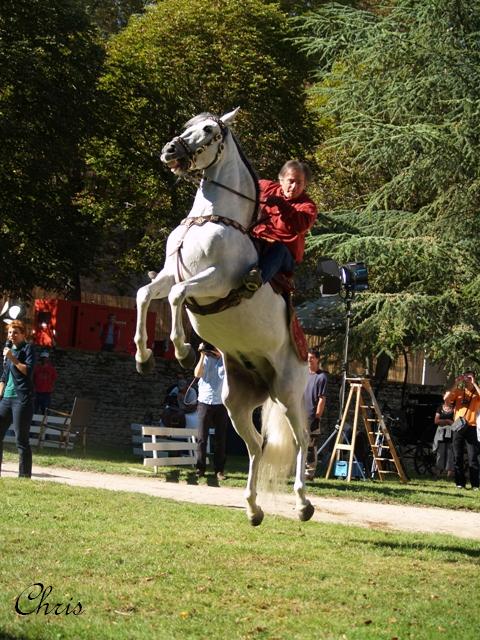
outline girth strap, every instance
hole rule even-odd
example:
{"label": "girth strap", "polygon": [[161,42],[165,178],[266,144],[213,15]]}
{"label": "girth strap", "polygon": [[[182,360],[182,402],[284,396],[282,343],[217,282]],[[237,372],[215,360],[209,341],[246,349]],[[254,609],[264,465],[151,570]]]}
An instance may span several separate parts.
{"label": "girth strap", "polygon": [[[184,238],[188,230],[193,226],[201,226],[208,222],[230,226],[246,235],[249,235],[249,230],[235,220],[221,216],[212,214],[212,215],[189,217],[183,219],[179,224],[187,227],[176,249],[177,253],[177,272],[179,281],[183,281],[182,266],[185,271],[185,268],[181,253]],[[218,313],[231,307],[239,305],[242,300],[246,291],[245,286],[231,290],[229,294],[224,298],[217,300],[212,303],[205,305],[200,305],[193,299],[187,299],[184,303],[187,309],[194,313],[201,315],[209,315],[214,313]]]}

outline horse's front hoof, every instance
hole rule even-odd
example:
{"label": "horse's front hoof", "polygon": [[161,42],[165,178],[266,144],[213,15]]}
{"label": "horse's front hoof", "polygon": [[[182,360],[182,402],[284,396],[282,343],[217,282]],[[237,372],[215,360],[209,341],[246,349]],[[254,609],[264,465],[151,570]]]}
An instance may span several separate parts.
{"label": "horse's front hoof", "polygon": [[178,360],[178,361],[181,367],[185,369],[190,369],[194,368],[196,361],[196,354],[191,345],[188,345],[189,349],[188,355],[183,358],[179,359]]}
{"label": "horse's front hoof", "polygon": [[300,509],[298,511],[298,516],[301,521],[307,521],[311,519],[314,513],[315,509],[311,502],[309,501],[308,500],[307,504]]}
{"label": "horse's front hoof", "polygon": [[139,374],[144,375],[148,375],[153,373],[155,369],[155,361],[152,351],[149,357],[145,362],[136,361],[136,369]]}
{"label": "horse's front hoof", "polygon": [[264,513],[262,509],[258,507],[258,509],[254,514],[249,517],[250,524],[255,527],[260,525],[262,522],[264,518]]}

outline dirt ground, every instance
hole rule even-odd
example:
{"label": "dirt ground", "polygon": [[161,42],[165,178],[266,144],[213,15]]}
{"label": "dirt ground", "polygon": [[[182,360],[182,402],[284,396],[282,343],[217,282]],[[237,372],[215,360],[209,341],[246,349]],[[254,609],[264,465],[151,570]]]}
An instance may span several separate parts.
{"label": "dirt ground", "polygon": [[[342,499],[310,497],[316,511],[312,519],[318,522],[358,526],[387,531],[425,532],[445,534],[460,537],[480,540],[480,513],[445,509],[364,502]],[[33,466],[33,481],[51,481],[76,486],[142,493],[161,498],[184,502],[212,505],[230,508],[244,508],[243,489],[236,488],[168,482],[152,477],[144,478],[140,477],[109,474],[102,474],[48,467]],[[265,513],[291,518],[296,518],[293,493],[274,496],[260,496],[259,501]],[[17,476],[18,463],[3,463],[2,474],[5,478]]]}

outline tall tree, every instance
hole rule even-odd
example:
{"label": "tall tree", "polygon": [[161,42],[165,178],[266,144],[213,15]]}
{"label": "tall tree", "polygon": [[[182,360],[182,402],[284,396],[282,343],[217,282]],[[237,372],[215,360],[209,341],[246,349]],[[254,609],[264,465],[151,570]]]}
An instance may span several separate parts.
{"label": "tall tree", "polygon": [[80,3],[74,0],[3,0],[0,9],[0,253],[3,262],[0,271],[0,292],[28,295],[34,285],[57,289],[72,289],[79,274],[88,269],[95,239],[91,216],[79,210],[74,199],[81,187],[82,173],[81,146],[92,129],[92,108],[95,98],[95,85],[103,57],[102,49],[96,42],[97,37]]}
{"label": "tall tree", "polygon": [[91,18],[93,23],[97,26],[104,37],[109,37],[113,34],[117,33],[126,26],[130,17],[134,14],[139,14],[143,12],[148,4],[152,4],[151,0],[83,0],[86,12]]}
{"label": "tall tree", "polygon": [[164,242],[169,231],[189,211],[193,190],[188,184],[175,185],[174,177],[159,161],[159,153],[163,145],[180,131],[185,121],[199,112],[208,111],[220,114],[237,106],[241,107],[236,129],[244,148],[258,170],[268,177],[274,177],[282,163],[291,156],[302,156],[315,140],[315,128],[306,110],[304,88],[307,65],[304,56],[286,39],[291,33],[286,16],[275,5],[258,0],[225,0],[206,3],[202,0],[176,0],[151,6],[143,16],[132,18],[126,29],[109,41],[106,68],[100,83],[104,104],[103,133],[90,142],[88,162],[95,177],[85,195],[85,207],[108,225],[113,243],[119,248],[118,274],[158,267],[163,259]]}
{"label": "tall tree", "polygon": [[365,260],[369,268],[371,291],[360,296],[355,304],[355,342],[357,356],[385,352],[394,354],[404,347],[424,349],[430,357],[445,364],[451,372],[467,364],[480,364],[480,312],[477,302],[480,291],[480,250],[478,229],[480,222],[480,40],[480,5],[466,0],[400,0],[378,3],[374,13],[333,4],[302,20],[304,49],[319,62],[314,99],[319,118],[330,123],[330,137],[320,151],[335,164],[340,156],[352,169],[359,186],[347,199],[344,210],[327,211],[310,246],[314,253],[332,256],[340,261]]}

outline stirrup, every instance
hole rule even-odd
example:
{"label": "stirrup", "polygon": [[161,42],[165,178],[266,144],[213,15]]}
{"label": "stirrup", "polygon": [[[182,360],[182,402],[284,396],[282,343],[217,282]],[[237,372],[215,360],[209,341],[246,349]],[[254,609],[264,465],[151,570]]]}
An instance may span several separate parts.
{"label": "stirrup", "polygon": [[244,276],[243,282],[245,289],[250,292],[255,292],[261,287],[263,283],[260,270],[260,269],[256,267],[251,269],[245,277]]}

